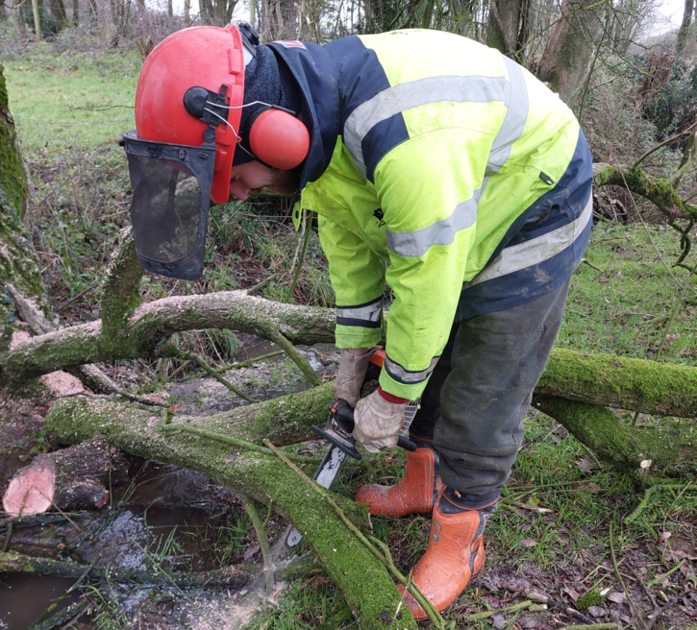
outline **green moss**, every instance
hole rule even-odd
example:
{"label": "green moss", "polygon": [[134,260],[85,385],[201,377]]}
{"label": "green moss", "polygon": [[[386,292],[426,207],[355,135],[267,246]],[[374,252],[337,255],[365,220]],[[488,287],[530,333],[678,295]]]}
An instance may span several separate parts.
{"label": "green moss", "polygon": [[604,406],[612,406],[652,414],[686,417],[697,417],[697,368],[675,364],[638,359],[625,358],[609,354],[587,355],[564,349],[556,348],[552,352],[546,369],[536,389],[537,393],[558,395],[572,400],[581,400]]}
{"label": "green moss", "polygon": [[602,595],[596,590],[592,590],[579,598],[576,603],[578,610],[585,614],[591,606],[600,606],[604,603],[604,599]]}
{"label": "green moss", "polygon": [[[400,599],[400,595],[386,570],[354,536],[320,495],[277,457],[233,449],[228,445],[189,434],[159,431],[161,416],[130,405],[115,405],[111,402],[79,398],[58,400],[51,408],[46,418],[46,428],[62,440],[75,443],[99,433],[104,434],[111,443],[132,454],[201,471],[213,480],[273,507],[299,529],[318,556],[323,567],[345,596],[366,629],[387,630]],[[366,508],[334,493],[332,497],[349,518],[366,526],[368,522]],[[404,610],[399,628],[416,628],[416,624]]]}
{"label": "green moss", "polygon": [[9,111],[9,102],[3,67],[0,63],[0,187],[4,189],[10,200],[12,205],[18,212],[22,211],[27,188],[27,181],[19,151],[17,147],[13,120]]}

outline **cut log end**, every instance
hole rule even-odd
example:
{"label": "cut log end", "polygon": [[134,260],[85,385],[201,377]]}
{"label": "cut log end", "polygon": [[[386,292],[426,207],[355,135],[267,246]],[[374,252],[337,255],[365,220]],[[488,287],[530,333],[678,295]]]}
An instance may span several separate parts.
{"label": "cut log end", "polygon": [[6,512],[13,517],[23,516],[45,512],[50,509],[54,498],[56,474],[55,463],[49,459],[44,459],[17,472],[11,481],[3,499],[3,507]]}

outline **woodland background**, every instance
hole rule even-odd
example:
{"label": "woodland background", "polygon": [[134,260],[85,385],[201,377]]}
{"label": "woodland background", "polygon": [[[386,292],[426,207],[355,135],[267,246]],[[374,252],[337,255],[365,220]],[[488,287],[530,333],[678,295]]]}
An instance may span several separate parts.
{"label": "woodland background", "polygon": [[[350,464],[329,494],[320,495],[272,450],[278,447],[311,476],[324,448],[308,428],[323,423],[338,355],[331,344],[334,299],[311,213],[305,213],[299,234],[293,230],[288,200],[265,198],[213,207],[206,270],[200,282],[186,283],[144,274],[135,261],[127,228],[130,193],[125,157],[117,143],[122,130],[133,128],[133,98],[142,60],[165,36],[185,26],[249,19],[264,39],[301,39],[320,43],[349,34],[421,27],[453,31],[492,45],[526,66],[573,108],[589,138],[596,166],[595,225],[586,259],[574,275],[565,321],[527,421],[527,438],[488,534],[488,569],[434,627],[559,628],[580,624],[632,628],[694,628],[697,611],[697,502],[695,498],[697,390],[696,257],[691,245],[696,230],[697,41],[693,0],[685,0],[680,28],[663,31],[653,1],[479,1],[186,2],[182,5],[121,1],[5,0],[0,7],[0,319],[5,323],[0,341],[0,491],[25,467],[48,461],[107,461],[94,485],[109,498],[101,510],[74,503],[36,516],[3,514],[0,524],[0,628],[358,628],[415,627],[401,608],[390,565],[405,577],[426,546],[430,519],[373,519],[368,544],[366,515],[349,501],[362,483],[395,483],[405,458],[399,451]],[[290,521],[305,529],[307,545],[299,559],[272,548]],[[82,442],[83,457],[67,445]]]}

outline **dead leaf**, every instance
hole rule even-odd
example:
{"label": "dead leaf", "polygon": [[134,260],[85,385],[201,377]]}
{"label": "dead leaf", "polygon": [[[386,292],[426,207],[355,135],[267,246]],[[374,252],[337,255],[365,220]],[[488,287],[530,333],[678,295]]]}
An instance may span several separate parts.
{"label": "dead leaf", "polygon": [[508,622],[506,621],[504,613],[500,612],[494,615],[491,619],[491,625],[498,630],[502,630],[508,626]]}
{"label": "dead leaf", "polygon": [[595,618],[601,618],[606,616],[607,612],[604,608],[597,606],[589,606],[588,610],[588,614]]}
{"label": "dead leaf", "polygon": [[251,547],[250,547],[243,553],[244,560],[250,560],[260,549],[260,544],[256,544]]}
{"label": "dead leaf", "polygon": [[594,465],[588,457],[583,456],[578,460],[576,462],[580,469],[587,473],[591,473],[595,467]]}
{"label": "dead leaf", "polygon": [[524,538],[520,540],[520,545],[525,546],[523,547],[529,548],[533,547],[539,544],[538,541],[536,541],[532,539],[526,538]]}
{"label": "dead leaf", "polygon": [[574,603],[578,601],[579,595],[574,589],[568,586],[564,586],[561,590],[570,596]]}
{"label": "dead leaf", "polygon": [[627,599],[624,593],[620,592],[613,592],[607,595],[607,599],[613,602],[618,604],[622,604],[627,603]]}

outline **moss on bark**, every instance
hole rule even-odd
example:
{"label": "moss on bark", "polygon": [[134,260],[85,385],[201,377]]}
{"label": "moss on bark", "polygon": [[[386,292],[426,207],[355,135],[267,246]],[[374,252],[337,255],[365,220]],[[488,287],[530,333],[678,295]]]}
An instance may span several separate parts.
{"label": "moss on bark", "polygon": [[27,181],[20,153],[17,145],[13,119],[9,110],[9,101],[3,67],[0,63],[0,186],[8,197],[11,205],[19,212],[23,210],[24,200],[27,190]]}
{"label": "moss on bark", "polygon": [[676,364],[626,358],[608,354],[588,355],[556,347],[552,352],[546,369],[535,390],[536,394],[557,396],[574,401],[581,401],[595,405],[616,407],[650,414],[691,418],[697,417],[697,368]]}
{"label": "moss on bark", "polygon": [[[362,545],[314,490],[299,480],[298,476],[276,457],[234,448],[229,445],[186,433],[163,429],[162,416],[137,409],[131,405],[115,405],[108,401],[79,397],[59,401],[51,407],[46,419],[46,428],[59,439],[73,443],[81,441],[101,432],[115,445],[129,453],[201,471],[213,480],[273,507],[296,526],[317,554],[323,567],[336,583],[359,618],[363,628],[388,629],[401,597],[386,570]],[[338,495],[332,496],[350,518],[364,529],[368,526],[367,512],[364,506],[349,501]],[[300,395],[308,395],[310,410],[320,406],[321,392],[327,393],[327,388],[318,388]],[[285,410],[288,400],[279,399],[270,404],[264,402],[266,413],[271,414],[273,408]],[[415,624],[405,610],[398,628],[416,628]],[[224,430],[220,413],[209,429]],[[228,423],[227,431],[243,431],[243,424],[235,424],[233,430]],[[188,418],[191,423],[207,423],[207,418]],[[305,421],[298,420],[299,433]]]}
{"label": "moss on bark", "polygon": [[667,216],[671,218],[688,218],[697,219],[697,206],[684,202],[667,179],[655,178],[639,167],[632,168],[613,166],[608,164],[598,163],[593,165],[594,173],[594,183],[596,187],[611,185],[619,186],[650,200]]}
{"label": "moss on bark", "polygon": [[631,427],[621,421],[610,409],[550,396],[536,395],[533,403],[536,408],[558,421],[580,441],[606,461],[619,468],[636,471],[644,460],[651,460],[653,469],[660,469],[669,474],[691,473],[697,470],[697,427],[691,423],[671,421],[659,425]]}
{"label": "moss on bark", "polygon": [[130,228],[126,228],[121,234],[118,245],[110,262],[102,287],[102,295],[100,303],[100,310],[102,318],[103,334],[114,339],[120,338],[128,333],[127,321],[141,302],[139,287],[144,271],[137,258],[133,236]]}

